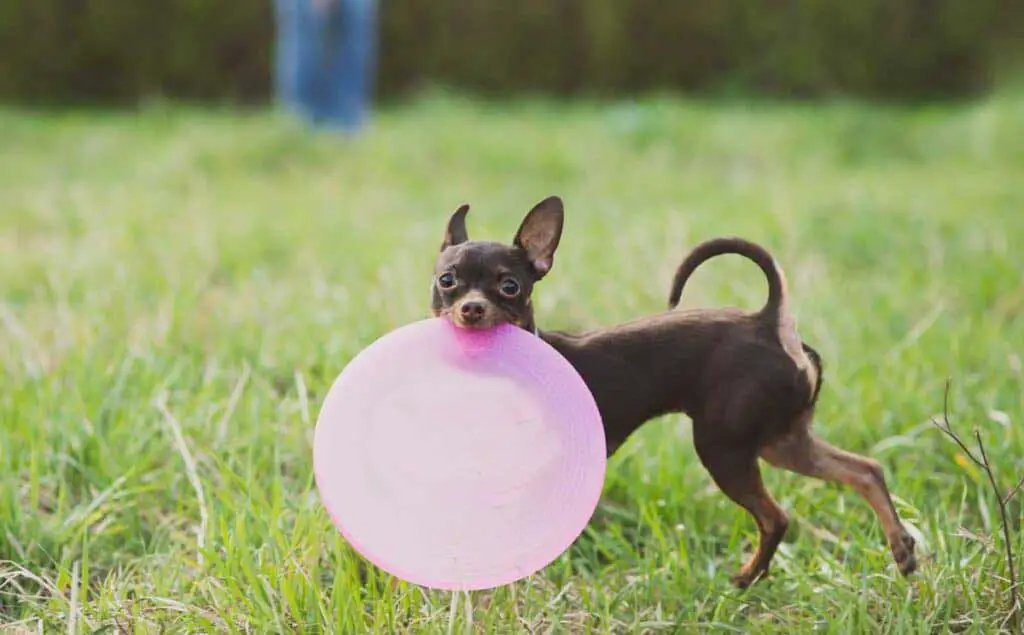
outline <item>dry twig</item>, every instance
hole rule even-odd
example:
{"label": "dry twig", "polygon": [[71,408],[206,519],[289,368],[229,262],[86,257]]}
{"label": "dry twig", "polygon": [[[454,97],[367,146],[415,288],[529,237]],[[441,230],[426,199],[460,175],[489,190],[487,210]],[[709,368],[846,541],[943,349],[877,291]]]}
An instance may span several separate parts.
{"label": "dry twig", "polygon": [[1016,575],[1015,563],[1007,507],[1010,501],[1024,486],[1024,478],[1004,495],[998,484],[985,449],[980,430],[976,427],[973,432],[980,456],[975,454],[953,430],[949,420],[949,394],[951,381],[947,380],[945,388],[942,421],[932,420],[933,424],[960,447],[966,457],[978,466],[986,475],[996,499],[1000,514],[1010,586],[1008,590],[1010,607],[1007,623],[1016,627],[1019,633],[1024,631],[1024,624],[1021,619],[1022,615],[1022,598]]}

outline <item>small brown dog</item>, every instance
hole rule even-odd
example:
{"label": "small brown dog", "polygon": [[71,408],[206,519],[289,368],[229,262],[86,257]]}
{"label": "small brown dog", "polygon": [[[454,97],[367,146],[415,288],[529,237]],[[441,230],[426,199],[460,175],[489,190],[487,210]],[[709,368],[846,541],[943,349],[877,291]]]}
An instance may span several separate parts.
{"label": "small brown dog", "polygon": [[[561,353],[576,368],[592,392],[603,419],[609,456],[644,422],[667,413],[685,413],[692,421],[696,453],[720,489],[752,515],[761,534],[756,552],[732,579],[742,589],[768,574],[770,562],[788,527],[788,518],[763,485],[758,460],[801,474],[850,486],[869,502],[880,520],[899,571],[906,576],[916,569],[915,542],[902,526],[888,491],[881,467],[876,461],[837,449],[814,435],[810,425],[823,378],[819,354],[800,340],[787,305],[786,281],[782,270],[762,247],[738,238],[719,238],[698,245],[677,269],[670,296],[669,311],[581,335],[537,330],[531,302],[533,287],[550,271],[563,228],[563,204],[557,196],[540,201],[526,216],[511,245],[468,240],[465,223],[468,206],[463,204],[451,217],[436,265],[432,291],[432,309],[435,316],[448,316],[458,327],[487,328],[507,322],[534,332]],[[734,309],[675,310],[687,280],[702,262],[722,254],[741,254],[756,263],[768,278],[768,303],[753,314]]]}

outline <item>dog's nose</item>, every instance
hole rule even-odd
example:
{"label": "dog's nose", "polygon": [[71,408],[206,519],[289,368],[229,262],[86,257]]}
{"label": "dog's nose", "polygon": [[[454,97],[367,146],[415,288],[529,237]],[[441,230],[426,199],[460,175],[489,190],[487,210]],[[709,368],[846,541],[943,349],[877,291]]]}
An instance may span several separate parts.
{"label": "dog's nose", "polygon": [[484,303],[477,301],[468,301],[461,304],[459,311],[461,318],[468,323],[474,323],[479,321],[484,317],[486,310]]}

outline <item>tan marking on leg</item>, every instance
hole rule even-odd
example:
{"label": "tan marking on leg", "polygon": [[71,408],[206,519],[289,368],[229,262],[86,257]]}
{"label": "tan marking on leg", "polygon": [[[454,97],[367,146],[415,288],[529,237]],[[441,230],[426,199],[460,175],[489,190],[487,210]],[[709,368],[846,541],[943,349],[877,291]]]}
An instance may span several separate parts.
{"label": "tan marking on leg", "polygon": [[768,575],[770,563],[788,527],[788,517],[764,486],[756,457],[732,453],[721,453],[717,447],[697,444],[698,455],[720,490],[749,513],[754,519],[760,532],[756,551],[732,579],[733,584],[740,588],[745,588]]}
{"label": "tan marking on leg", "polygon": [[803,475],[849,486],[865,499],[873,509],[881,523],[894,558],[901,573],[907,575],[916,570],[916,559],[914,555],[914,541],[902,525],[885,482],[883,470],[877,461],[839,449],[814,436],[810,431],[801,431],[762,449],[761,456],[772,465]]}

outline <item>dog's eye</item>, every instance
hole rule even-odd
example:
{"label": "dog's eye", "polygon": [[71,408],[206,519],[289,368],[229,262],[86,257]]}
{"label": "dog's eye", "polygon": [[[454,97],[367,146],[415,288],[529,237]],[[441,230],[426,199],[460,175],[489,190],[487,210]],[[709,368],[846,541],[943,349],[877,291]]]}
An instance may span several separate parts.
{"label": "dog's eye", "polygon": [[438,285],[441,289],[448,290],[454,288],[456,285],[456,280],[454,275],[450,272],[446,272],[438,277]]}
{"label": "dog's eye", "polygon": [[500,283],[499,290],[503,296],[511,298],[518,296],[521,290],[520,284],[514,278],[506,278]]}

